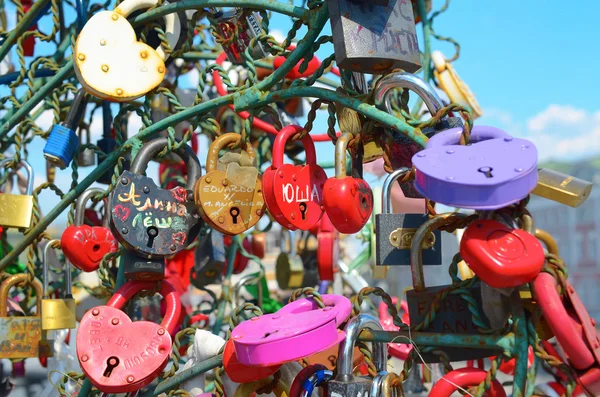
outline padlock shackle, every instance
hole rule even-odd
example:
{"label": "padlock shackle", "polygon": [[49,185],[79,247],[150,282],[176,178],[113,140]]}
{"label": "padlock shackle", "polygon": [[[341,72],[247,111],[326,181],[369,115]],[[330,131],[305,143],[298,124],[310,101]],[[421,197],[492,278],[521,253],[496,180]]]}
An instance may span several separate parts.
{"label": "padlock shackle", "polygon": [[[33,195],[34,183],[34,171],[31,165],[25,160],[21,159],[19,164],[24,167],[27,173],[28,179],[27,187],[25,195],[29,196]],[[0,162],[0,170],[3,169],[5,165],[13,161],[14,157],[8,157],[1,161]]]}
{"label": "padlock shackle", "polygon": [[443,106],[443,102],[433,87],[420,77],[410,73],[402,72],[389,74],[379,80],[374,90],[374,97],[376,106],[382,110],[384,110],[391,114],[392,110],[388,94],[392,90],[396,88],[408,89],[416,93],[424,102],[433,117]]}
{"label": "padlock shackle", "polygon": [[[140,175],[145,171],[150,161],[164,149],[168,146],[168,138],[164,137],[160,137],[149,141],[143,145],[132,162],[130,172]],[[187,169],[186,189],[193,191],[196,181],[201,177],[202,171],[198,158],[190,146],[186,144],[178,147],[173,151],[185,162]]]}
{"label": "padlock shackle", "polygon": [[341,179],[347,177],[346,162],[346,155],[347,147],[349,142],[354,136],[349,132],[344,132],[338,139],[335,146],[335,175],[337,179]]}
{"label": "padlock shackle", "polygon": [[[256,285],[258,290],[258,300],[262,302],[262,287],[261,280],[264,276],[264,268],[260,266],[258,273],[254,274],[254,273],[247,274],[241,277],[234,287],[233,292],[233,304],[234,308],[238,308],[239,297],[242,287],[248,285]],[[258,306],[260,307],[263,305],[259,304]]]}
{"label": "padlock shackle", "polygon": [[[463,135],[463,127],[457,127],[442,131],[430,138],[426,145],[427,149],[446,146],[455,145],[459,144],[460,140]],[[501,129],[494,127],[477,125],[472,128],[469,142],[474,143],[487,140],[504,138],[503,139],[509,141],[513,139],[508,133]]]}
{"label": "padlock shackle", "polygon": [[414,292],[423,292],[425,288],[422,259],[422,246],[426,237],[435,230],[443,226],[459,220],[463,220],[469,216],[463,213],[454,212],[452,213],[443,213],[429,219],[421,225],[414,235],[412,240],[410,252],[410,262]]}
{"label": "padlock shackle", "polygon": [[[48,259],[48,250],[53,248],[52,245],[56,243],[60,243],[60,239],[51,239],[45,246],[43,252],[42,264],[43,270],[43,298],[48,299],[49,278],[48,271],[49,266]],[[65,297],[68,298],[72,297],[71,272],[71,263],[67,258],[65,261]]]}
{"label": "padlock shackle", "polygon": [[[390,396],[395,395],[392,388],[398,388],[402,385],[397,374],[392,372],[393,373],[388,373],[384,375],[381,381],[381,391],[384,396]],[[392,385],[393,381],[397,381],[396,385]]]}
{"label": "padlock shackle", "polygon": [[387,371],[383,371],[378,373],[377,374],[373,379],[371,386],[370,392],[369,396],[379,397],[379,396],[381,392],[381,386],[384,378],[388,373]]}
{"label": "padlock shackle", "polygon": [[406,167],[402,167],[394,171],[387,176],[383,183],[381,201],[382,199],[382,214],[392,214],[392,188],[395,182],[401,177],[412,171],[411,169]]}
{"label": "padlock shackle", "polygon": [[[282,236],[280,244],[280,249],[282,253],[290,253],[288,254],[293,257],[296,253],[296,247],[294,243],[294,234],[292,230],[282,228]],[[289,240],[290,247],[289,252],[288,251],[286,245],[286,241]]]}
{"label": "padlock shackle", "polygon": [[547,250],[549,254],[555,255],[559,256],[559,252],[557,243],[553,236],[547,232],[541,229],[535,229],[534,236],[543,243]]}
{"label": "padlock shackle", "polygon": [[[282,166],[284,162],[284,158],[285,146],[288,140],[294,135],[302,131],[304,128],[296,125],[290,125],[281,129],[274,140],[272,158],[272,169],[276,169]],[[305,164],[316,164],[316,155],[314,143],[310,134],[307,134],[301,141],[304,147],[306,157]]]}
{"label": "padlock shackle", "polygon": [[[161,322],[161,326],[165,328],[171,335],[176,328],[181,312],[181,304],[179,294],[172,285],[167,280],[161,280],[161,288],[158,293],[163,296],[166,306],[166,312]],[[126,302],[132,298],[135,294],[144,290],[155,290],[157,283],[153,281],[143,281],[131,280],[122,285],[114,294],[107,303],[106,306],[122,309]]]}
{"label": "padlock shackle", "polygon": [[[88,188],[79,196],[76,202],[74,220],[73,225],[77,226],[84,225],[85,213],[85,208],[87,201],[91,199],[94,195],[99,194],[103,194],[104,190],[100,188]],[[105,212],[107,207],[107,198],[104,198]],[[106,212],[110,214],[110,211]]]}
{"label": "padlock shackle", "polygon": [[81,87],[76,93],[70,108],[64,121],[63,124],[73,131],[76,131],[85,113],[86,108],[88,100],[87,92]]}
{"label": "padlock shackle", "polygon": [[[0,317],[7,317],[8,305],[8,298],[9,290],[14,286],[18,284],[22,284],[27,283],[28,279],[28,274],[24,273],[8,276],[0,285]],[[41,311],[41,301],[43,294],[43,289],[41,284],[38,279],[34,278],[32,283],[36,294],[36,305],[37,311],[36,316],[40,317]]]}
{"label": "padlock shackle", "polygon": [[[346,337],[339,345],[337,361],[336,366],[337,372],[336,381],[349,382],[353,380],[353,360],[352,360],[355,342],[356,342],[361,331],[368,329],[380,331],[384,329],[376,318],[368,314],[363,313],[349,320],[344,330]],[[378,372],[386,370],[387,356],[386,344],[378,342],[373,344],[374,361]]]}
{"label": "padlock shackle", "polygon": [[[210,146],[207,156],[206,167],[206,173],[217,170],[219,155],[220,151],[224,149],[226,146],[238,144],[241,140],[241,135],[236,133],[226,133],[216,138]],[[249,141],[247,141],[246,146],[243,150],[246,152],[251,160],[254,161],[256,157],[255,151]]]}

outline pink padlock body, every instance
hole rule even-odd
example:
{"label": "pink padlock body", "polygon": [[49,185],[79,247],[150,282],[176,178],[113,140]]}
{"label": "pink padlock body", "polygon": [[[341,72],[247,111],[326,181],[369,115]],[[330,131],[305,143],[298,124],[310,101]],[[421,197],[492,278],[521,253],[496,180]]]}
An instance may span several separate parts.
{"label": "pink padlock body", "polygon": [[330,294],[321,295],[326,308],[320,309],[312,298],[305,298],[297,300],[288,304],[275,313],[253,318],[238,325],[232,332],[232,337],[238,359],[243,365],[269,366],[293,361],[319,352],[341,342],[345,337],[345,333],[337,328],[350,316],[352,306],[349,300],[342,296]]}
{"label": "pink padlock body", "polygon": [[[385,302],[381,302],[378,309],[381,327],[386,331],[398,331],[399,327],[394,324],[392,316],[388,312],[387,306]],[[408,359],[408,355],[412,349],[412,344],[388,343],[388,350],[391,355],[397,358],[404,360]],[[408,312],[408,306],[406,301],[402,300],[401,303],[401,309],[404,313],[402,321],[408,324],[410,324],[407,314]],[[398,297],[392,297],[392,304],[397,305]]]}

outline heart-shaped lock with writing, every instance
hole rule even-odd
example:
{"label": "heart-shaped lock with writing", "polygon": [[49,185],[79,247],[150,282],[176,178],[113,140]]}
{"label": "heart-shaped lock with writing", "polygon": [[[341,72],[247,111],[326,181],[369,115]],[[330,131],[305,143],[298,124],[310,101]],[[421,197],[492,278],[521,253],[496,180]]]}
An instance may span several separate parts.
{"label": "heart-shaped lock with writing", "polygon": [[129,281],[117,290],[105,306],[99,306],[87,312],[82,319],[77,333],[76,348],[78,360],[84,372],[94,386],[106,393],[124,393],[138,390],[152,382],[160,373],[166,365],[171,354],[172,342],[171,337],[181,313],[181,304],[177,293],[171,284],[162,280],[160,293],[166,303],[166,312],[160,325],[146,320],[133,322],[121,309],[136,293],[146,290],[151,290],[156,286],[156,282]]}
{"label": "heart-shaped lock with writing", "polygon": [[[85,205],[88,200],[95,194],[103,194],[104,190],[97,188],[89,188],[78,198],[76,203],[74,225],[68,226],[63,233],[61,237],[61,247],[67,259],[77,268],[85,272],[91,272],[97,270],[103,257],[110,253],[117,251],[118,246],[117,242],[108,226],[108,217],[105,215],[104,226],[92,226],[84,225]],[[108,200],[105,199],[105,207]]]}
{"label": "heart-shaped lock with writing", "polygon": [[471,269],[482,281],[494,288],[508,288],[515,287],[529,283],[540,273],[545,261],[545,255],[542,246],[536,237],[523,230],[510,228],[497,221],[482,219],[471,223],[466,229],[460,242],[460,254]]}
{"label": "heart-shaped lock with writing", "polygon": [[323,206],[332,223],[339,232],[347,234],[353,234],[358,232],[368,221],[371,215],[373,208],[373,196],[371,188],[365,180],[359,178],[355,178],[346,175],[346,151],[349,140],[353,137],[351,133],[343,133],[338,139],[336,143],[335,156],[335,172],[336,176],[328,179],[323,189]]}
{"label": "heart-shaped lock with writing", "polygon": [[512,137],[502,130],[486,126],[475,126],[471,132],[470,145],[458,145],[463,129],[456,128],[438,133],[428,141],[426,149],[416,154],[412,159],[415,169],[415,188],[425,197],[435,202],[454,207],[483,210],[492,210],[504,207],[522,200],[536,187],[538,179],[537,170],[537,150],[535,145],[528,140]]}
{"label": "heart-shaped lock with writing", "polygon": [[194,202],[192,190],[201,173],[201,167],[196,156],[188,145],[181,146],[174,151],[186,162],[188,171],[186,188],[179,186],[170,190],[160,189],[150,177],[142,175],[150,160],[168,145],[168,139],[160,137],[148,142],[140,149],[132,164],[130,171],[126,170],[122,172],[111,196],[110,202],[111,214],[111,230],[121,244],[141,257],[149,259],[157,259],[176,254],[186,248],[197,236],[202,223]]}
{"label": "heart-shaped lock with writing", "polygon": [[306,153],[306,165],[283,164],[285,145],[294,135],[302,131],[302,127],[292,125],[284,127],[278,134],[273,145],[272,166],[263,173],[263,184],[265,201],[267,208],[276,221],[289,230],[309,230],[320,220],[323,213],[323,188],[327,178],[325,171],[316,162],[316,154],[313,140],[308,133],[301,141]]}
{"label": "heart-shaped lock with writing", "polygon": [[243,233],[255,225],[260,219],[264,213],[265,207],[262,190],[262,185],[258,170],[254,165],[255,154],[251,144],[247,143],[240,157],[241,164],[237,162],[231,162],[226,165],[226,170],[218,170],[219,152],[227,146],[236,144],[240,142],[241,136],[235,133],[228,133],[220,136],[211,144],[207,158],[206,169],[207,173],[195,185],[195,199],[197,207],[205,221],[214,228],[227,235],[235,235]]}
{"label": "heart-shaped lock with writing", "polygon": [[[144,95],[158,86],[164,79],[166,72],[165,61],[170,55],[162,46],[155,50],[144,43],[138,42],[133,28],[126,17],[137,10],[156,6],[157,0],[125,0],[112,11],[101,11],[92,16],[87,22],[79,34],[74,48],[74,66],[77,78],[87,92],[99,98],[119,102],[131,101]],[[176,13],[165,14],[165,36],[170,48],[175,48],[180,34],[180,22]]]}
{"label": "heart-shaped lock with writing", "polygon": [[243,322],[233,329],[232,335],[238,360],[245,365],[268,366],[290,362],[316,353],[338,343],[345,338],[345,333],[337,328],[348,319],[351,311],[351,302],[343,296],[337,295],[320,295],[325,306],[322,310],[312,297],[299,299],[288,304],[275,313],[259,316]]}

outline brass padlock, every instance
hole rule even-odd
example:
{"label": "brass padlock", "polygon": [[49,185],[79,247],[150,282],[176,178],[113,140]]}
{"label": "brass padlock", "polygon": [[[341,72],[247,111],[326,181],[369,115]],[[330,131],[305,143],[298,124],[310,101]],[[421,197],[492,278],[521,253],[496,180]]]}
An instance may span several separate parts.
{"label": "brass padlock", "polygon": [[[25,169],[28,175],[28,181],[25,195],[11,194],[0,194],[0,226],[7,228],[14,227],[12,228],[26,229],[30,227],[32,218],[33,206],[34,170],[26,160],[21,160],[20,163]],[[0,169],[3,169],[5,165],[13,161],[13,158],[5,158],[0,164]]]}
{"label": "brass padlock", "polygon": [[39,356],[42,339],[41,317],[40,313],[42,292],[42,286],[37,278],[33,282],[33,286],[35,291],[37,302],[37,315],[33,316],[15,317],[7,317],[8,294],[10,289],[18,284],[25,284],[28,279],[28,275],[23,273],[7,277],[0,286],[0,358],[15,359],[31,358]]}
{"label": "brass padlock", "polygon": [[71,286],[71,263],[65,258],[65,297],[61,299],[49,299],[48,291],[49,281],[48,269],[49,265],[48,254],[48,250],[54,243],[58,243],[61,241],[56,239],[48,242],[44,248],[43,263],[43,296],[41,304],[41,308],[42,317],[41,322],[43,330],[76,329],[76,306],[75,301],[72,295]]}
{"label": "brass padlock", "polygon": [[[278,285],[282,289],[292,289],[301,287],[304,276],[304,267],[301,257],[296,252],[296,243],[292,231],[284,230],[281,241],[281,252],[277,258],[275,271]],[[288,237],[290,245],[289,255],[286,249],[286,236]]]}
{"label": "brass padlock", "polygon": [[555,170],[542,168],[538,170],[538,182],[536,187],[531,193],[560,203],[572,207],[579,207],[587,200],[591,193],[593,183],[565,174]]}

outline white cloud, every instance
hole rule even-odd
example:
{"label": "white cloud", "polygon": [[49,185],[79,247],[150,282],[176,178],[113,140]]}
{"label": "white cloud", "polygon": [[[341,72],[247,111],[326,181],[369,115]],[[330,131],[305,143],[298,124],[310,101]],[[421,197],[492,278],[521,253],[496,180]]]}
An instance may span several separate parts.
{"label": "white cloud", "polygon": [[554,104],[549,106],[545,110],[528,120],[527,126],[530,131],[539,132],[543,132],[549,128],[553,128],[556,124],[569,125],[580,122],[585,120],[586,116],[586,112],[583,110],[577,109],[571,106],[555,105]]}
{"label": "white cloud", "polygon": [[283,32],[277,29],[272,29],[274,30],[269,30],[269,34],[274,38],[280,43],[281,43],[285,40],[286,36]]}

